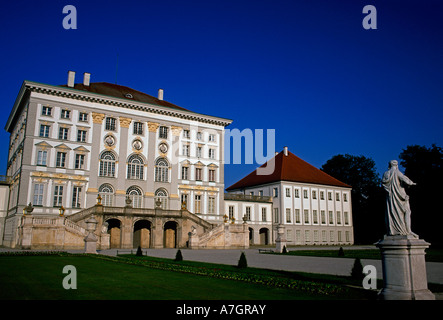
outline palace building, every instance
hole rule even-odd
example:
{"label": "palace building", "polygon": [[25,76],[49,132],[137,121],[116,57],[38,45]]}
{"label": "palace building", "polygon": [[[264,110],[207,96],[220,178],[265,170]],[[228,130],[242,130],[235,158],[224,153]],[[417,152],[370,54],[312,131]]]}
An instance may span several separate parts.
{"label": "palace building", "polygon": [[[121,247],[182,247],[191,245],[199,247],[246,247],[250,244],[273,244],[275,239],[273,235],[277,224],[285,224],[288,244],[317,243],[352,243],[352,229],[350,200],[350,187],[330,177],[319,181],[299,181],[307,166],[303,165],[294,176],[287,172],[301,163],[282,160],[282,169],[277,165],[274,173],[263,180],[248,176],[224,191],[224,129],[232,120],[193,112],[163,100],[164,93],[161,88],[155,97],[124,86],[104,82],[92,83],[90,73],[83,73],[83,82],[75,83],[75,72],[69,71],[67,85],[50,85],[24,80],[4,129],[11,134],[6,177],[0,180],[0,227],[1,245],[22,248],[81,248],[86,231],[86,221],[93,215],[98,221],[98,248]],[[316,168],[305,173],[323,177]],[[284,159],[293,159],[293,155],[285,151]],[[284,158],[280,152],[276,159]],[[306,191],[309,196],[308,201],[304,196]]]}

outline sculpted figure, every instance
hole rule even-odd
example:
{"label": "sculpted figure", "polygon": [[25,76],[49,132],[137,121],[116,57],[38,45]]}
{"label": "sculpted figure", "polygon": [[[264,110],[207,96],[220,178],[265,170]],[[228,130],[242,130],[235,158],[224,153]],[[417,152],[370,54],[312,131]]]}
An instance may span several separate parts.
{"label": "sculpted figure", "polygon": [[411,235],[417,238],[419,237],[411,231],[411,212],[409,204],[409,196],[406,194],[404,186],[407,185],[417,185],[400,172],[398,168],[398,160],[392,160],[389,164],[389,170],[384,173],[382,181],[383,186],[387,193],[386,198],[386,213],[387,235]]}

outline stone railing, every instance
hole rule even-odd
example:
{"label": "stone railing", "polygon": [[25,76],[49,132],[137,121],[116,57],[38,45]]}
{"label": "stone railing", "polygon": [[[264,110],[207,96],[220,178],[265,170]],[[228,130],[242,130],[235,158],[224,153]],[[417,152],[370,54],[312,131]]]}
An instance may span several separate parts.
{"label": "stone railing", "polygon": [[224,196],[224,200],[231,200],[242,201],[261,202],[270,202],[272,201],[272,197],[268,196],[250,195],[241,194],[237,193],[225,193]]}

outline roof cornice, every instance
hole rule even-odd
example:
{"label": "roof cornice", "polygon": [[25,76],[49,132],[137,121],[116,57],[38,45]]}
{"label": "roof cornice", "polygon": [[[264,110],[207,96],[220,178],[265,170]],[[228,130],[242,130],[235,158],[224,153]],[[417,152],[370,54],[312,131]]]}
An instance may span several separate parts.
{"label": "roof cornice", "polygon": [[[130,109],[143,111],[158,114],[170,116],[188,120],[223,126],[228,126],[233,120],[211,116],[184,110],[177,110],[170,108],[142,102],[133,102],[119,98],[91,92],[83,91],[67,87],[56,86],[30,81],[24,81],[21,89],[25,88],[30,91],[73,99],[109,105]],[[15,108],[17,104],[17,100],[14,106]],[[17,99],[24,95],[19,96]]]}

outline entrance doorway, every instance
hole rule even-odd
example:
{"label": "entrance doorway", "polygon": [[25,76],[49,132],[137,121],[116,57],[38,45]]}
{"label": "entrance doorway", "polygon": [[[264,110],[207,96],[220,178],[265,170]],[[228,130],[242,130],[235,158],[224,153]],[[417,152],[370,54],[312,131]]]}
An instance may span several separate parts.
{"label": "entrance doorway", "polygon": [[147,220],[139,220],[134,223],[133,241],[133,247],[137,249],[139,245],[142,248],[148,248],[150,247],[151,239],[151,222]]}
{"label": "entrance doorway", "polygon": [[167,248],[176,248],[177,246],[177,223],[174,221],[169,221],[165,223],[164,228],[164,247]]}
{"label": "entrance doorway", "polygon": [[261,228],[259,231],[260,240],[260,244],[263,245],[268,245],[269,243],[269,229],[267,228]]}
{"label": "entrance doorway", "polygon": [[120,248],[121,246],[121,224],[120,220],[116,219],[109,219],[105,221],[108,223],[108,234],[110,234],[110,248]]}

